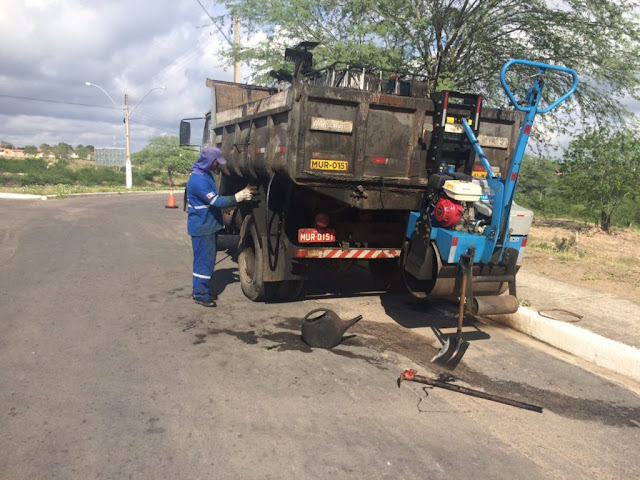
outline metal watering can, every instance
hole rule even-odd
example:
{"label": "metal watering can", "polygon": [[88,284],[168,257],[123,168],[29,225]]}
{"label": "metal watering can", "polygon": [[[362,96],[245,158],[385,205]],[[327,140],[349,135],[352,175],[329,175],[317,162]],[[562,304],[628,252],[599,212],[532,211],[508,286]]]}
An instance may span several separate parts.
{"label": "metal watering can", "polygon": [[313,347],[330,349],[339,344],[344,334],[349,328],[362,319],[362,314],[350,320],[343,320],[334,312],[328,309],[322,308],[311,310],[303,319],[302,324],[302,338],[304,342]]}

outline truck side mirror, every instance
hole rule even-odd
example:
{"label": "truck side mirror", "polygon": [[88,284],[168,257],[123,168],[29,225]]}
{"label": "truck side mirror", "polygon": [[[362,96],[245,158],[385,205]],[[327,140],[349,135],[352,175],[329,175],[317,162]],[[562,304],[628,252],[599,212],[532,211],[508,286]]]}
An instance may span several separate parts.
{"label": "truck side mirror", "polygon": [[187,146],[191,145],[191,125],[189,121],[183,120],[180,123],[179,136],[179,140],[180,146]]}

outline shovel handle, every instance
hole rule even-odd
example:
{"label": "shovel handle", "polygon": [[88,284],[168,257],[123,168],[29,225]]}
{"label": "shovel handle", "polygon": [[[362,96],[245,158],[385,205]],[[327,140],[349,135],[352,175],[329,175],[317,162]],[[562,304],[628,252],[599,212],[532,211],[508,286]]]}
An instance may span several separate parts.
{"label": "shovel handle", "polygon": [[462,330],[464,319],[466,293],[467,279],[468,277],[465,273],[462,278],[459,306],[459,312],[457,328],[456,334],[458,339],[460,338]]}
{"label": "shovel handle", "polygon": [[473,264],[473,260],[475,256],[475,248],[470,248],[467,253],[468,254],[461,255],[459,262],[459,270],[462,274],[460,294],[459,309],[458,322],[456,335],[458,340],[460,340],[464,319],[465,307],[465,303],[469,295],[468,288],[468,283],[472,274]]}

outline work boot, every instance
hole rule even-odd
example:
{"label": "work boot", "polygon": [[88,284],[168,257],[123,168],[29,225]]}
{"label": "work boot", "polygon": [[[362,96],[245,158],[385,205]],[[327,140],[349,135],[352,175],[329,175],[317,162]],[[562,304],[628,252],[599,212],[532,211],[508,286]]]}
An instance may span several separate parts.
{"label": "work boot", "polygon": [[[214,300],[218,300],[218,296],[215,294],[210,294],[210,299],[216,301]],[[192,297],[195,301],[196,299],[196,298],[193,294]]]}
{"label": "work boot", "polygon": [[216,307],[216,303],[213,298],[211,298],[207,300],[203,300],[195,298],[194,299],[194,300],[196,303],[206,307]]}

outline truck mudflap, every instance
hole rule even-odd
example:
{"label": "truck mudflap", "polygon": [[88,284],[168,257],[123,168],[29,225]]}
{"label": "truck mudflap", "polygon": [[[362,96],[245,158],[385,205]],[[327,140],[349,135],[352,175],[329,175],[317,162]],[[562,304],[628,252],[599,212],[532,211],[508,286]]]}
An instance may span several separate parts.
{"label": "truck mudflap", "polygon": [[367,260],[396,258],[401,255],[401,249],[343,248],[296,248],[294,254],[295,258],[307,258],[311,259],[315,258],[324,259],[336,259]]}

